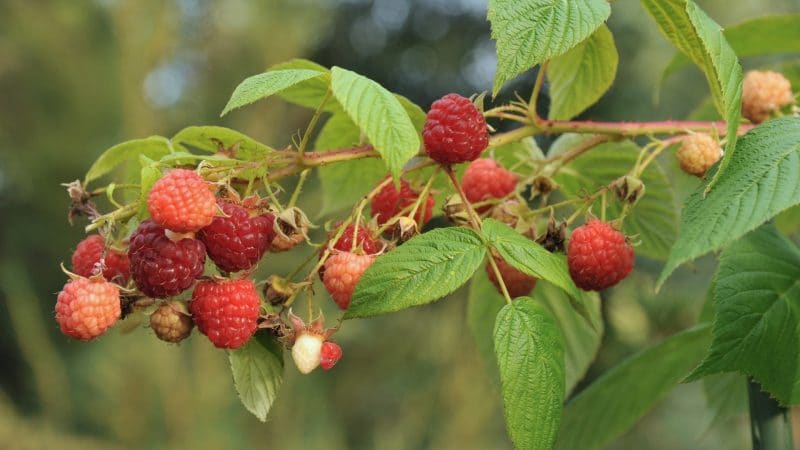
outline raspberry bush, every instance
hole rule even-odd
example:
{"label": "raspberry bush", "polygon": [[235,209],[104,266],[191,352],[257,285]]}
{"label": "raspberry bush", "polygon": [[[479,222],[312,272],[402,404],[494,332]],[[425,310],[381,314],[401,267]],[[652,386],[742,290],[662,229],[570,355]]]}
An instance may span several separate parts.
{"label": "raspberry bush", "polygon": [[[307,127],[288,148],[274,148],[226,127],[188,127],[170,138],[156,136],[127,142],[103,153],[82,180],[68,184],[72,216],[85,215],[88,237],[76,245],[69,279],[55,302],[56,319],[65,335],[83,341],[95,339],[133,311],[148,314],[152,334],[168,343],[200,338],[229,353],[234,382],[245,407],[264,421],[282,382],[286,352],[302,375],[347,363],[346,353],[333,337],[349,320],[387,314],[440,300],[466,284],[470,290],[467,320],[480,348],[499,378],[508,432],[516,448],[601,448],[637,421],[661,396],[681,381],[735,371],[750,377],[751,392],[779,415],[800,402],[797,344],[800,340],[800,249],[769,222],[784,211],[800,205],[800,120],[791,81],[775,71],[743,71],[736,53],[740,38],[729,43],[720,27],[691,0],[641,1],[654,23],[681,53],[670,63],[667,75],[692,61],[707,78],[714,121],[607,122],[575,120],[612,86],[618,60],[613,36],[604,23],[612,12],[606,0],[548,3],[535,0],[491,0],[487,9],[498,58],[493,92],[467,96],[451,93],[423,108],[361,75],[340,67],[326,68],[306,60],[292,60],[245,79],[234,91],[222,115],[273,96],[312,109]],[[635,356],[571,396],[591,364],[602,338],[601,291],[625,284],[638,256],[643,264],[664,264],[655,288],[660,289],[676,268],[712,252],[720,252],[718,273],[709,290],[709,316],[696,325]],[[348,189],[324,194],[349,210],[325,215],[298,207],[305,183],[313,173],[327,187],[346,179]],[[677,195],[662,165],[680,166],[697,186],[679,209]],[[492,98],[519,74],[534,80],[533,90],[506,104]],[[308,253],[303,264],[266,274],[258,264],[283,252]],[[541,92],[547,86],[553,98],[547,116],[540,114]],[[763,438],[771,431],[755,409],[752,423]],[[314,292],[327,292],[337,307],[318,303]],[[316,227],[328,233],[320,244],[311,238]],[[115,188],[125,185],[135,194],[115,197]],[[369,158],[383,162],[380,171],[362,163]],[[106,209],[95,197],[101,193],[111,199]],[[321,309],[338,314],[326,321]],[[576,349],[577,335],[589,343]]]}

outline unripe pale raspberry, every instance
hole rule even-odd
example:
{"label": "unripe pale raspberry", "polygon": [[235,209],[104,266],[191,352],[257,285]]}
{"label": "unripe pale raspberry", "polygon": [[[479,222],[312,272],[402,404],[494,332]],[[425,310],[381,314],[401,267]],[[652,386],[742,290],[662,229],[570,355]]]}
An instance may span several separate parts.
{"label": "unripe pale raspberry", "polygon": [[[394,183],[390,182],[384,185],[381,189],[373,198],[371,202],[371,212],[372,216],[377,218],[378,225],[382,225],[405,210],[408,209],[404,214],[408,214],[419,197],[419,193],[412,189],[409,183],[404,180],[400,180],[400,190],[396,189]],[[424,204],[420,204],[414,217],[420,228],[431,218],[435,201],[432,195],[429,194]]]}
{"label": "unripe pale raspberry", "polygon": [[[522,272],[518,270],[506,262],[503,258],[499,257],[493,256],[495,262],[510,296],[514,298],[525,296],[529,294],[534,288],[538,279]],[[487,261],[486,268],[488,277],[499,293],[503,293],[495,272],[491,266]]]}
{"label": "unripe pale raspberry", "polygon": [[325,264],[324,286],[338,306],[342,309],[347,309],[356,286],[362,275],[375,260],[374,255],[361,255],[349,252],[339,252],[329,257]]}
{"label": "unripe pale raspberry", "polygon": [[427,115],[423,130],[423,138],[426,152],[434,160],[442,164],[454,164],[462,162],[475,160],[488,146],[489,137],[487,125],[481,111],[468,99],[457,94],[448,94],[433,103]]}
{"label": "unripe pale raspberry", "polygon": [[148,209],[154,222],[167,229],[177,232],[195,232],[210,224],[217,212],[216,200],[212,185],[208,183],[194,171],[183,169],[173,169],[165,175],[154,184],[148,196]]}
{"label": "unripe pale raspberry", "polygon": [[246,278],[241,280],[205,281],[198,283],[193,293],[189,306],[193,319],[200,332],[206,335],[215,347],[221,348],[236,349],[245,344],[256,331],[260,308],[260,300],[254,283]]}
{"label": "unripe pale raspberry", "polygon": [[251,268],[262,258],[274,237],[273,222],[275,217],[270,214],[263,215],[250,213],[245,207],[229,202],[220,202],[220,207],[225,215],[214,217],[212,222],[198,233],[198,237],[205,245],[210,259],[222,270],[228,272],[235,272]]}
{"label": "unripe pale raspberry", "polygon": [[291,350],[291,354],[297,368],[303,374],[307,374],[311,372],[320,365],[321,359],[321,354],[324,338],[321,334],[307,331],[300,331],[295,340]]}
{"label": "unripe pale raspberry", "polygon": [[149,316],[150,327],[158,338],[164,341],[172,343],[177,343],[185,339],[190,335],[194,325],[186,307],[182,302],[176,301],[164,302]]}
{"label": "unripe pale raspberry", "polygon": [[[480,158],[470,163],[467,167],[462,179],[462,187],[469,203],[474,203],[493,198],[498,199],[503,198],[512,193],[516,187],[517,179],[515,175],[498,164],[495,160],[488,158]],[[478,212],[484,212],[491,208],[487,205],[477,209]]]}
{"label": "unripe pale raspberry", "polygon": [[753,123],[759,124],[768,119],[773,112],[792,102],[793,98],[790,81],[781,74],[773,71],[750,71],[744,76],[742,95],[742,115]]}
{"label": "unripe pale raspberry", "polygon": [[[117,282],[122,284],[126,284],[130,277],[130,266],[128,255],[106,247],[104,239],[99,235],[90,235],[78,244],[71,258],[73,270],[76,274],[86,277],[89,277],[95,274],[95,269],[102,267],[102,274],[106,280]],[[102,257],[105,250],[105,258]]]}
{"label": "unripe pale raspberry", "polygon": [[68,282],[58,295],[55,309],[56,319],[60,326],[62,333],[79,340],[88,341],[100,336],[118,320],[121,314],[120,295],[117,286],[100,278],[94,279],[80,278]]}
{"label": "unripe pale raspberry", "polygon": [[612,286],[627,277],[633,267],[634,261],[634,252],[624,235],[605,222],[591,219],[588,223],[575,229],[568,243],[567,256],[570,274],[576,285],[581,289],[599,291]]}
{"label": "unripe pale raspberry", "polygon": [[333,342],[327,341],[322,344],[320,358],[320,365],[325,371],[330,370],[341,358],[342,354],[342,350],[340,346]]}
{"label": "unripe pale raspberry", "polygon": [[722,157],[722,150],[717,141],[707,134],[692,134],[685,137],[682,141],[681,146],[676,154],[679,163],[682,170],[687,173],[695,176],[702,177],[708,169],[716,163]]}

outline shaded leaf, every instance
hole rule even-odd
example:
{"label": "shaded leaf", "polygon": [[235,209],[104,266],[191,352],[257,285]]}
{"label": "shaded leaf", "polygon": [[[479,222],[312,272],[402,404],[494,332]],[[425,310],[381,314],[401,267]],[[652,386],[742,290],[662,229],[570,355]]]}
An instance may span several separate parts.
{"label": "shaded leaf", "polygon": [[255,335],[250,341],[240,348],[229,352],[229,359],[236,390],[243,405],[262,422],[266,421],[267,416],[276,398],[283,379],[283,346],[272,337],[262,332]]}
{"label": "shaded leaf", "polygon": [[166,138],[159,136],[152,136],[147,138],[128,141],[116,145],[104,151],[92,165],[85,176],[84,186],[126,163],[139,160],[140,155],[153,159],[159,159],[172,151],[170,143]]}

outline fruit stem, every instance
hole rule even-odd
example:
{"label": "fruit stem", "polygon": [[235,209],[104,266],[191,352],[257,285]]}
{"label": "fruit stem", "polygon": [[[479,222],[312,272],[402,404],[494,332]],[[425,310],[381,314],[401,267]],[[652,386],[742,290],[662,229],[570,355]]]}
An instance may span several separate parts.
{"label": "fruit stem", "polygon": [[508,291],[499,268],[496,263],[493,256],[490,254],[487,258],[500,287],[507,304],[511,304],[512,300],[510,295]]}
{"label": "fruit stem", "polygon": [[545,61],[540,65],[538,70],[537,75],[531,96],[528,106],[528,113],[529,117],[534,118],[534,123],[536,123],[536,118],[538,118],[537,106],[538,100],[544,80],[544,76],[547,70],[547,68],[549,61]]}
{"label": "fruit stem", "polygon": [[310,169],[306,169],[300,173],[300,177],[287,205],[287,208],[290,209],[295,206],[297,200],[310,171]]}
{"label": "fruit stem", "polygon": [[470,222],[476,230],[481,230],[481,221],[479,217],[468,200],[451,166],[445,166],[444,169],[454,187],[459,194],[467,210]]}
{"label": "fruit stem", "polygon": [[789,450],[793,449],[792,425],[789,409],[781,406],[765,392],[759,384],[752,379],[748,379],[748,390],[752,443],[753,450]]}
{"label": "fruit stem", "polygon": [[332,95],[331,89],[329,88],[319,105],[316,109],[310,121],[298,147],[299,158],[302,163],[307,145],[311,134],[315,128],[325,105]]}

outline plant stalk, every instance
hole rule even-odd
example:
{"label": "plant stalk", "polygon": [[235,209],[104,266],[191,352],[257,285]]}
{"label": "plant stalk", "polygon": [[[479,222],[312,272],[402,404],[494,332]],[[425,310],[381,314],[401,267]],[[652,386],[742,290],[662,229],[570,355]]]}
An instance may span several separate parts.
{"label": "plant stalk", "polygon": [[748,379],[748,390],[752,443],[753,450],[793,450],[792,424],[789,409],[781,406],[763,390],[760,385],[752,379]]}

